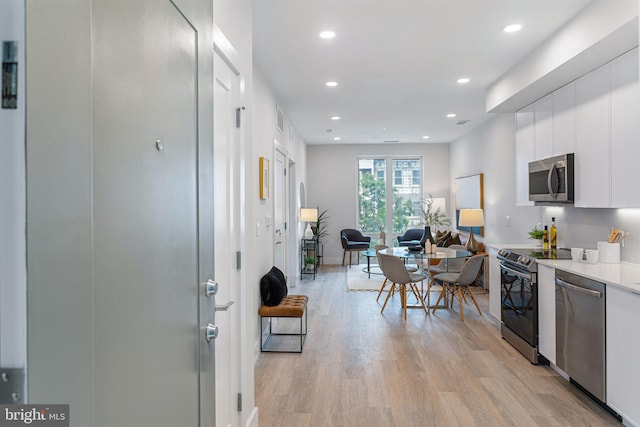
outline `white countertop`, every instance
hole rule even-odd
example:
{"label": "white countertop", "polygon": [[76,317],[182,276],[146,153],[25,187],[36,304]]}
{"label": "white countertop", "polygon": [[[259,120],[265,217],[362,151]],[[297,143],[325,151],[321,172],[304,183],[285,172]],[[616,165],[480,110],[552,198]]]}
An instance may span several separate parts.
{"label": "white countertop", "polygon": [[640,294],[640,265],[622,262],[617,264],[611,264],[603,263],[591,264],[584,262],[575,262],[571,260],[537,260],[538,264],[545,265],[573,273],[598,281],[603,282],[607,285],[613,286],[632,291]]}

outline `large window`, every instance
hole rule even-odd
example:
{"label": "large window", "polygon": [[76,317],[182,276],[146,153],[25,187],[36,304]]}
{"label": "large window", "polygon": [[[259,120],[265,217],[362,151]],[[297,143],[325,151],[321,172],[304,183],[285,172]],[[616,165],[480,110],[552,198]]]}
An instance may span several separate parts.
{"label": "large window", "polygon": [[384,230],[387,234],[401,234],[408,228],[414,228],[421,223],[419,207],[423,192],[422,185],[422,159],[416,158],[397,159],[393,158],[360,158],[358,164],[359,171],[358,202],[358,226],[364,233],[377,234]]}

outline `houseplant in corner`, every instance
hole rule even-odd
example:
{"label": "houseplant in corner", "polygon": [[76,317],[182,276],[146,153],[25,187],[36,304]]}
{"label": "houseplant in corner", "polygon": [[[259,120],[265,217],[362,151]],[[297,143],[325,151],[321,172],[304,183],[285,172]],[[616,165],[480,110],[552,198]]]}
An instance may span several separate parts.
{"label": "houseplant in corner", "polygon": [[421,242],[421,246],[424,246],[427,239],[431,240],[431,243],[436,243],[431,232],[431,227],[436,227],[447,226],[451,224],[451,219],[438,207],[434,209],[434,201],[433,197],[430,193],[428,198],[424,198],[420,207],[421,213],[425,227],[424,233]]}

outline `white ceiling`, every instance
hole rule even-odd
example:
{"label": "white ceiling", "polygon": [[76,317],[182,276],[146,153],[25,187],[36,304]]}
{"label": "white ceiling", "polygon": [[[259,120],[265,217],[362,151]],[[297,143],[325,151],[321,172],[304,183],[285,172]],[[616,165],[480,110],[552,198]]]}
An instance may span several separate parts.
{"label": "white ceiling", "polygon": [[[422,135],[429,135],[427,142],[451,142],[486,120],[484,96],[487,87],[583,8],[591,0],[253,0],[253,44],[255,64],[273,90],[280,106],[301,136],[310,144],[409,142],[424,142]],[[523,28],[519,33],[506,34],[501,29],[510,23],[521,23]],[[321,40],[317,34],[326,29],[335,31],[336,37],[331,40]],[[338,80],[339,86],[330,89],[324,85],[327,80]],[[458,77],[469,77],[472,81],[466,85],[456,84]],[[460,120],[471,120],[466,125],[455,125]],[[450,111],[458,115],[452,119],[445,117]],[[339,121],[330,120],[335,115],[342,117]]]}

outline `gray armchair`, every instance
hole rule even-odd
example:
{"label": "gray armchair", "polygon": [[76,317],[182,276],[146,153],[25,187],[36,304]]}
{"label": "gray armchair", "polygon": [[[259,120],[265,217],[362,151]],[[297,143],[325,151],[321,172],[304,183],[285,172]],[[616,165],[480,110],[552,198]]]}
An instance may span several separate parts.
{"label": "gray armchair", "polygon": [[340,233],[343,250],[343,254],[342,265],[344,265],[345,257],[348,250],[350,255],[349,262],[350,266],[352,263],[352,252],[354,251],[358,253],[357,260],[359,264],[359,252],[369,249],[370,245],[371,237],[363,235],[359,230],[353,229],[343,229]]}
{"label": "gray armchair", "polygon": [[404,234],[397,237],[398,242],[400,247],[409,246],[419,246],[424,233],[424,229],[407,229]]}

